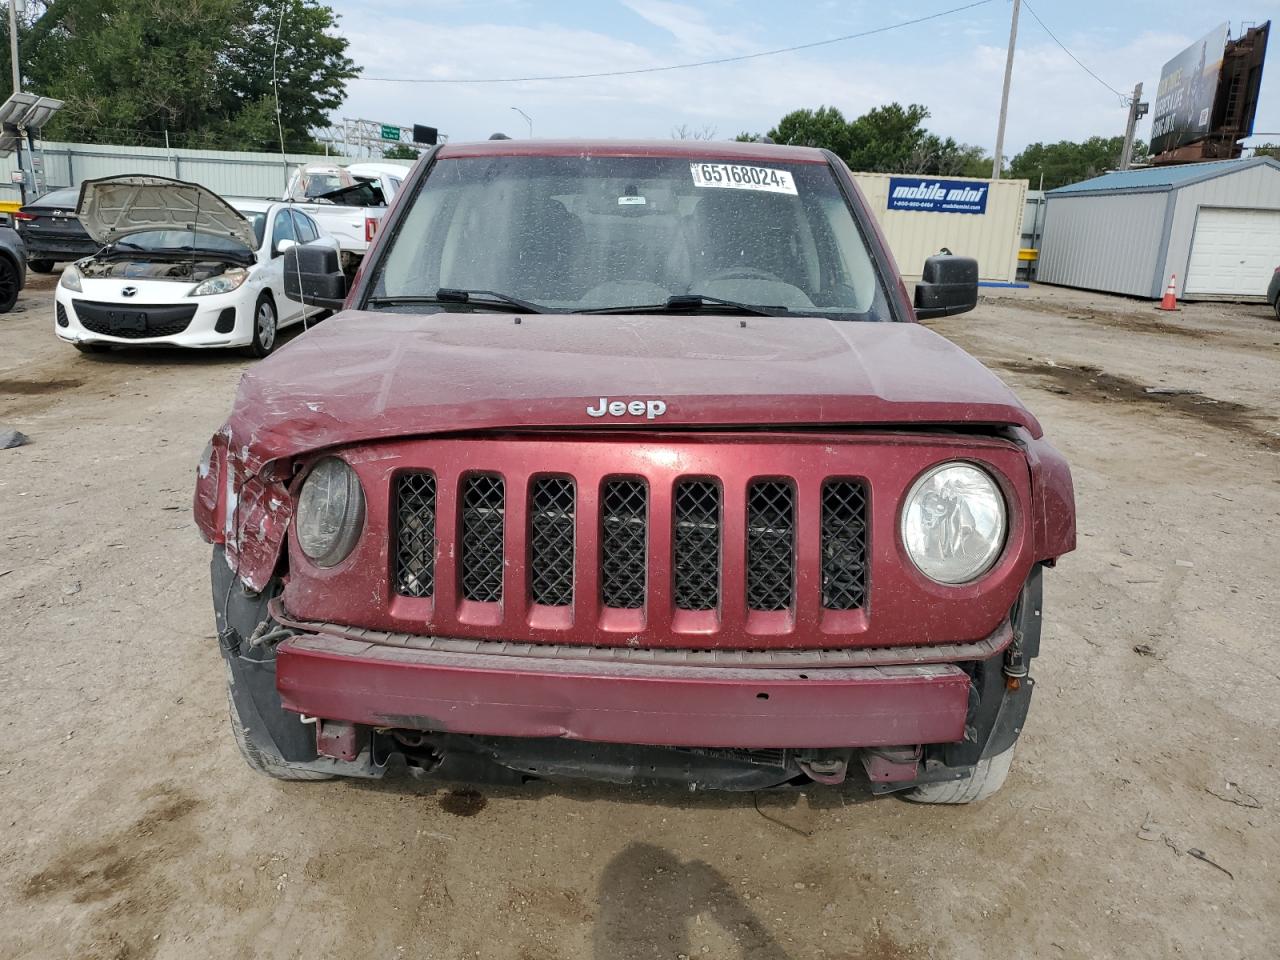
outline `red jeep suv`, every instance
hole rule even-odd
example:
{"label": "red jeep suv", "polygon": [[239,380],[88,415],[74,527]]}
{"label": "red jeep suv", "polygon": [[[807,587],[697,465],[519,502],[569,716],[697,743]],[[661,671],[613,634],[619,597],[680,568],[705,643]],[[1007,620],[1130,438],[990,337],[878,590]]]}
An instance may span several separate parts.
{"label": "red jeep suv", "polygon": [[232,729],[250,766],[284,780],[382,776],[389,769],[444,779],[508,783],[570,777],[741,790],[841,780],[861,767],[875,792],[905,791],[919,802],[979,800],[1001,786],[1027,713],[1040,634],[1042,571],[1075,546],[1070,471],[1017,398],[977,361],[915,320],[972,310],[977,301],[977,262],[951,254],[929,258],[912,304],[870,210],[840,159],[822,150],[751,143],[504,141],[440,146],[414,168],[353,283],[330,250],[299,246],[285,254],[289,295],[339,312],[245,374],[228,423],[215,435],[197,473],[195,519],[213,548],[213,602],[229,683]]}

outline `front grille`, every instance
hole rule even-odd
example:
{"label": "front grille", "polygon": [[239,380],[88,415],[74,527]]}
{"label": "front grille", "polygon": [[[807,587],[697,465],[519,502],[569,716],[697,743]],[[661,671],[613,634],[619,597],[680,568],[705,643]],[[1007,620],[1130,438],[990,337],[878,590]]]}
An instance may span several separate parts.
{"label": "front grille", "polygon": [[505,506],[505,485],[502,477],[486,474],[468,476],[463,486],[461,522],[461,585],[463,599],[482,602],[500,602],[503,595]]}
{"label": "front grille", "polygon": [[73,309],[82,326],[93,333],[133,340],[171,336],[185,332],[197,310],[197,304],[161,305],[131,305],[74,300]]}
{"label": "front grille", "polygon": [[747,514],[747,581],[746,592],[748,609],[759,611],[782,611],[792,607],[794,592],[794,494],[789,481],[774,480],[753,483],[748,491]]}
{"label": "front grille", "polygon": [[823,486],[821,532],[822,566],[822,603],[824,608],[834,610],[849,610],[863,608],[866,598],[867,568],[866,494],[862,483],[854,480],[830,480]]}
{"label": "front grille", "polygon": [[680,609],[695,610],[714,610],[720,605],[721,502],[719,484],[710,480],[681,481],[676,487],[673,501],[674,591],[675,606]]}
{"label": "front grille", "polygon": [[55,313],[57,326],[65,328],[69,326],[69,320],[68,315],[63,304],[59,302],[56,305]]}
{"label": "front grille", "polygon": [[604,484],[601,500],[601,576],[601,602],[606,607],[626,609],[642,608],[646,597],[647,573],[648,489],[643,479],[611,480]]}
{"label": "front grille", "polygon": [[398,525],[394,572],[397,594],[413,597],[426,597],[434,595],[436,539],[436,479],[430,473],[413,473],[400,476],[396,486],[395,508]]}
{"label": "front grille", "polygon": [[[519,530],[507,530],[508,480],[497,473],[453,473],[448,481],[427,470],[397,473],[390,493],[396,533],[390,549],[393,589],[400,597],[436,598],[439,576],[457,584],[459,600],[495,603],[503,601],[506,570],[523,579],[529,604],[570,609],[579,603],[578,584],[598,583],[589,602],[605,609],[639,611],[651,605],[651,568],[658,571],[658,582],[670,586],[670,610],[724,612],[726,608],[775,613],[796,610],[800,589],[812,605],[832,612],[866,608],[870,590],[868,490],[861,478],[824,478],[809,500],[799,494],[793,477],[756,480],[734,487],[717,476],[682,479],[652,490],[646,478],[587,479],[563,474],[543,475],[512,482],[526,501],[514,504]],[[439,500],[452,504],[455,483],[458,505],[456,543],[440,543]],[[588,555],[595,570],[584,570],[578,539],[580,522],[596,529]],[[650,497],[670,497],[670,517],[653,518]],[[653,521],[670,525],[654,542],[663,546],[653,554],[650,534]],[[726,557],[736,557],[732,578],[725,570]]]}
{"label": "front grille", "polygon": [[534,603],[549,606],[571,606],[574,596],[575,491],[572,479],[564,477],[545,477],[537,480],[532,487],[529,512],[530,534],[529,576],[530,592]]}

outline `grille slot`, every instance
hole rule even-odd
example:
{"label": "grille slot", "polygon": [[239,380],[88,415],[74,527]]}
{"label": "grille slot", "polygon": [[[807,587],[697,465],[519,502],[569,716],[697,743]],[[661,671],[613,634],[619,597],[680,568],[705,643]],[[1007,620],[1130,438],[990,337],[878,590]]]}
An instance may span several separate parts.
{"label": "grille slot", "polygon": [[647,580],[647,563],[648,491],[644,481],[637,479],[612,480],[604,484],[600,505],[601,525],[601,601],[606,608],[641,609],[645,603]]}
{"label": "grille slot", "polygon": [[866,563],[867,543],[866,513],[867,501],[863,483],[853,480],[831,480],[824,485],[822,499],[821,543],[822,557],[822,606],[831,610],[852,610],[862,608],[866,603],[867,575]]}
{"label": "grille slot", "polygon": [[787,481],[773,480],[754,483],[749,487],[747,509],[747,604],[749,609],[759,611],[782,611],[792,607],[794,596],[795,511],[793,489]]}
{"label": "grille slot", "polygon": [[680,482],[675,489],[673,508],[674,536],[674,599],[676,608],[691,610],[713,610],[719,606],[721,573],[720,552],[722,532],[720,490],[718,484],[709,479]]}
{"label": "grille slot", "polygon": [[[103,303],[81,300],[73,300],[74,311],[82,326],[94,333],[128,339],[142,339],[177,335],[186,330],[197,310],[198,304],[128,306],[121,304]],[[142,329],[120,329],[120,318],[127,316],[133,318],[142,317]]]}
{"label": "grille slot", "polygon": [[412,473],[400,476],[396,488],[397,540],[395,559],[395,580],[397,593],[417,599],[434,595],[436,539],[436,479],[430,473]]}
{"label": "grille slot", "polygon": [[534,603],[549,606],[571,606],[574,594],[574,545],[576,497],[573,480],[566,477],[539,478],[533,485],[530,506],[530,592]]}
{"label": "grille slot", "polygon": [[505,504],[505,485],[502,477],[486,474],[468,476],[463,485],[461,524],[461,591],[464,599],[481,602],[500,602],[503,594]]}

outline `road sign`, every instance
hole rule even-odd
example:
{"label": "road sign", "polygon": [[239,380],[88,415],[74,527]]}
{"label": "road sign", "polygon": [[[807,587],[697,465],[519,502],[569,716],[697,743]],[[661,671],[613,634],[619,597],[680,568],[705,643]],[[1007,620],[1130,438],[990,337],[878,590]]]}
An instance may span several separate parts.
{"label": "road sign", "polygon": [[401,139],[401,128],[395,125],[381,124],[381,138],[384,140],[399,142]]}

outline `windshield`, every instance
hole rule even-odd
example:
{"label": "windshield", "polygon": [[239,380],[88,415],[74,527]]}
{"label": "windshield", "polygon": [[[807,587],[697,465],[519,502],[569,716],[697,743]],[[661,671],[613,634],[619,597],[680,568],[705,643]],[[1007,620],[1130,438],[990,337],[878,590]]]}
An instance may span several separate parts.
{"label": "windshield", "polygon": [[372,299],[389,302],[432,297],[442,289],[498,292],[551,310],[578,311],[662,306],[673,297],[705,297],[700,310],[715,312],[714,299],[840,319],[885,320],[892,319],[868,247],[827,164],[691,162],[681,158],[507,157],[444,159],[434,167],[395,236],[374,280]]}
{"label": "windshield", "polygon": [[79,188],[67,188],[50,192],[33,202],[41,205],[50,206],[74,210],[78,204]]}
{"label": "windshield", "polygon": [[139,251],[152,254],[181,253],[196,251],[227,254],[242,258],[249,252],[244,245],[235,240],[201,232],[188,230],[165,229],[161,230],[143,231],[126,236],[116,241],[112,246],[117,249],[132,252]]}
{"label": "windshield", "polygon": [[261,247],[264,238],[267,215],[265,211],[247,210],[237,208],[238,212],[249,222],[252,227],[258,247]]}

